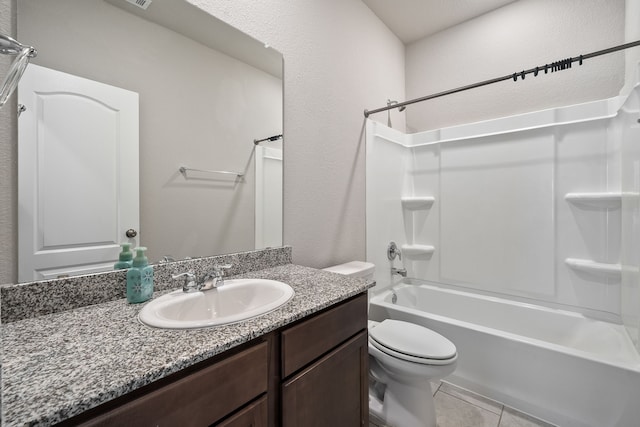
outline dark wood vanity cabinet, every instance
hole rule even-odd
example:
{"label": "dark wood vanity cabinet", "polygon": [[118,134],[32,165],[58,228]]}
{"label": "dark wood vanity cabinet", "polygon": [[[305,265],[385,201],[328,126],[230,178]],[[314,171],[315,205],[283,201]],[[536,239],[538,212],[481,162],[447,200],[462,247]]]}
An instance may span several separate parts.
{"label": "dark wood vanity cabinet", "polygon": [[368,426],[368,383],[362,380],[367,378],[367,332],[363,331],[282,384],[282,426],[287,427],[303,426],[307,427],[342,426]]}
{"label": "dark wood vanity cabinet", "polygon": [[361,294],[251,342],[193,366],[65,421],[60,425],[105,426],[196,426],[259,427],[368,426],[368,361],[367,338],[367,294]]}
{"label": "dark wood vanity cabinet", "polygon": [[[190,372],[180,372],[94,409],[68,421],[63,425],[103,426],[210,426],[260,396],[266,396],[268,372],[268,342],[263,341],[223,359],[210,363],[204,362],[195,366]],[[226,424],[232,426],[240,424]]]}
{"label": "dark wood vanity cabinet", "polygon": [[368,360],[367,329],[367,295],[360,295],[285,330],[281,333],[282,353],[282,427],[344,426],[368,426]]}

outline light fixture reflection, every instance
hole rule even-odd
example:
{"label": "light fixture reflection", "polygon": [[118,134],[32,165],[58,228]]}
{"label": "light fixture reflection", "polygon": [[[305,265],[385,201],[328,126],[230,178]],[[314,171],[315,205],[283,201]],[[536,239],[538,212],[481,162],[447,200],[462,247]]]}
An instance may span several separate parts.
{"label": "light fixture reflection", "polygon": [[8,73],[0,87],[0,108],[3,106],[16,88],[29,62],[29,59],[35,57],[37,53],[36,49],[30,46],[23,45],[14,39],[8,36],[0,34],[0,54],[16,56],[10,67]]}

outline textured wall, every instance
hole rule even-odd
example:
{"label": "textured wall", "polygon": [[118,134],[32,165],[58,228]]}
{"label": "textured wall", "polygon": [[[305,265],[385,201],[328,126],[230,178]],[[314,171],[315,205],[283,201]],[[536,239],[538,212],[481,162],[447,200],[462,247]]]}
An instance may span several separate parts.
{"label": "textured wall", "polygon": [[[2,249],[0,249],[0,283],[11,282],[17,275],[17,269],[15,263],[17,256],[17,235],[14,231],[17,227],[17,209],[16,205],[17,193],[16,147],[15,143],[17,131],[15,111],[8,107],[14,105],[15,94],[0,111],[0,242],[2,242]],[[0,34],[14,34],[15,26],[15,0],[2,0],[0,4]],[[10,57],[0,56],[0,79],[4,79],[11,61]]]}
{"label": "textured wall", "polygon": [[[543,64],[624,43],[625,23],[625,0],[521,0],[406,46],[406,96],[411,99],[527,69]],[[418,131],[443,127],[616,96],[624,84],[624,53],[620,52],[587,60],[579,70],[574,69],[536,77],[530,75],[516,83],[510,80],[410,106],[407,110],[407,124],[410,129]]]}
{"label": "textured wall", "polygon": [[[640,40],[640,1],[634,0],[626,0],[625,5],[625,43]],[[621,91],[621,94],[626,94],[630,92],[640,79],[640,46],[634,48],[625,50],[626,71],[625,72],[625,85]]]}

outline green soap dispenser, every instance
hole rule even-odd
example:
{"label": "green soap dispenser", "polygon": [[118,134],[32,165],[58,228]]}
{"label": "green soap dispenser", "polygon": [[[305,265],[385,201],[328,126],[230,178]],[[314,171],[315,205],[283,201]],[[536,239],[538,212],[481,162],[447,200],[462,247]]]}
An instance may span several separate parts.
{"label": "green soap dispenser", "polygon": [[131,243],[121,243],[122,250],[119,255],[119,261],[114,264],[114,270],[123,269],[128,269],[132,267],[133,253],[131,250]]}
{"label": "green soap dispenser", "polygon": [[146,247],[137,247],[133,249],[136,253],[134,260],[133,258],[132,267],[127,272],[127,288],[126,292],[128,303],[140,303],[148,300],[152,297],[153,291],[153,266],[148,265],[148,260],[145,255]]}

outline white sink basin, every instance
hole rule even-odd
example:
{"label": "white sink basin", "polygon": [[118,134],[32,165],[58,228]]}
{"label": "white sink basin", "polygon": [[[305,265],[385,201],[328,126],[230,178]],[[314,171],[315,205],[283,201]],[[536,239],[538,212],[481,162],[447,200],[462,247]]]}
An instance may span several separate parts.
{"label": "white sink basin", "polygon": [[140,321],[152,327],[172,329],[184,329],[201,328],[237,322],[256,317],[274,310],[287,302],[295,293],[289,285],[278,281],[262,279],[228,279],[219,287],[211,290],[186,293],[180,290],[164,295],[150,302],[140,311],[139,316]]}

